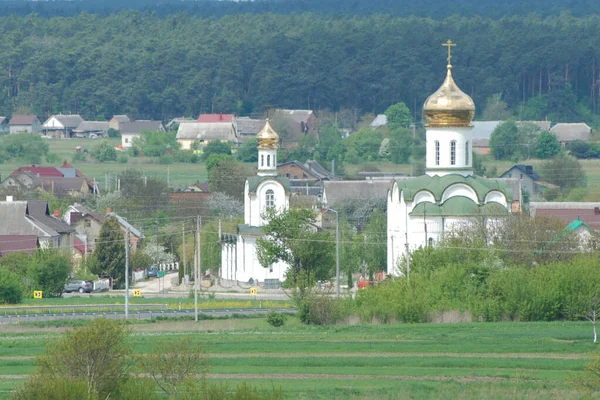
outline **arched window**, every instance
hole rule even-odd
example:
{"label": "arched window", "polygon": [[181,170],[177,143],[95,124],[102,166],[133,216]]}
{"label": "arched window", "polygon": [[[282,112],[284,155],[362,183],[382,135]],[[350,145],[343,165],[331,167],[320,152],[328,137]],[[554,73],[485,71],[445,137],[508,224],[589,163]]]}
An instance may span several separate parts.
{"label": "arched window", "polygon": [[465,146],[465,165],[469,165],[470,152],[469,147],[469,141],[466,141]]}
{"label": "arched window", "polygon": [[429,247],[433,246],[433,238],[428,238],[428,245]]}
{"label": "arched window", "polygon": [[274,195],[274,191],[271,189],[270,189],[266,191],[266,206],[267,208],[274,207],[275,203]]}
{"label": "arched window", "polygon": [[261,155],[261,167],[265,166],[264,165],[264,155]]}
{"label": "arched window", "polygon": [[267,155],[267,167],[270,167],[271,156],[269,155]]}
{"label": "arched window", "polygon": [[435,165],[439,165],[440,163],[440,145],[439,141],[436,141],[434,142],[435,146]]}
{"label": "arched window", "polygon": [[456,141],[452,140],[450,144],[450,164],[452,165],[456,165]]}

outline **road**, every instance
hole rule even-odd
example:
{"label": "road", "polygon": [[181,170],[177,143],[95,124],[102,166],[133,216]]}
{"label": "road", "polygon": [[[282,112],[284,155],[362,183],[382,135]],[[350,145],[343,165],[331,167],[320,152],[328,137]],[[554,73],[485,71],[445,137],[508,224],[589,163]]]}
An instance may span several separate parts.
{"label": "road", "polygon": [[[13,315],[8,315],[0,316],[0,325],[5,324],[35,322],[60,320],[77,319],[92,319],[100,317],[104,317],[110,319],[125,319],[125,314],[124,310],[119,312],[83,312],[47,314]],[[149,319],[159,317],[194,317],[194,310],[155,310],[153,311],[134,311],[129,313],[129,319],[136,320]],[[264,315],[274,309],[213,309],[214,310],[199,310],[199,316],[218,317],[230,317],[234,315]],[[277,312],[296,313],[295,309],[275,309]]]}

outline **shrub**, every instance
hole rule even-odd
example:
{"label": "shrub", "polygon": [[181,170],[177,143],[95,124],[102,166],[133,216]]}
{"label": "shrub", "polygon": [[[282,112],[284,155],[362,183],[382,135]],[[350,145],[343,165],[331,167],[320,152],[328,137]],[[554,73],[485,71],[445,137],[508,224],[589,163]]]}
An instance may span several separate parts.
{"label": "shrub", "polygon": [[0,276],[0,303],[7,304],[16,304],[21,302],[23,295],[23,290],[19,282],[19,277],[15,274],[3,272]]}
{"label": "shrub", "polygon": [[158,158],[158,163],[162,165],[168,165],[173,164],[173,157],[169,155],[163,155]]}
{"label": "shrub", "polygon": [[82,152],[78,152],[80,153],[75,153],[73,156],[72,161],[76,162],[79,161],[86,161],[87,157],[87,154]]}
{"label": "shrub", "polygon": [[267,321],[271,326],[276,327],[280,327],[284,325],[286,320],[286,315],[282,313],[280,313],[274,310],[273,310],[267,314]]}
{"label": "shrub", "polygon": [[57,162],[58,158],[58,155],[55,153],[47,153],[46,157],[46,161],[51,164]]}
{"label": "shrub", "polygon": [[93,152],[93,156],[101,163],[111,161],[116,161],[117,157],[117,153],[114,147],[105,140],[101,140],[101,142],[94,148]]}
{"label": "shrub", "polygon": [[128,157],[126,153],[120,153],[117,158],[117,162],[121,164],[126,164],[128,161]]}
{"label": "shrub", "polygon": [[317,294],[312,293],[306,294],[299,304],[298,316],[301,322],[305,324],[320,325],[332,325],[337,323],[343,319],[345,315],[345,311],[341,300],[337,299],[325,294]]}

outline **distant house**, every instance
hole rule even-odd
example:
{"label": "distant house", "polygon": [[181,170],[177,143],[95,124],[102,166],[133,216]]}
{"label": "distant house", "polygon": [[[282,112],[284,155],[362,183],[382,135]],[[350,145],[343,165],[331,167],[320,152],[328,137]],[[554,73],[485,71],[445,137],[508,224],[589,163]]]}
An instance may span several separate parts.
{"label": "distant house", "polygon": [[502,178],[512,178],[520,180],[521,192],[528,193],[531,199],[537,199],[541,197],[545,188],[556,188],[557,186],[541,180],[541,178],[533,169],[532,165],[515,165],[499,176]]}
{"label": "distant house", "polygon": [[278,165],[278,169],[281,176],[284,176],[291,180],[320,181],[331,180],[335,179],[334,175],[329,171],[324,168],[316,161],[312,160],[308,160],[306,163],[302,163],[295,161],[286,162]]}
{"label": "distant house", "polygon": [[105,136],[110,128],[110,123],[105,121],[83,121],[73,130],[75,137],[88,137],[93,134],[101,136]]}
{"label": "distant house", "polygon": [[239,142],[236,130],[232,122],[228,121],[229,122],[182,122],[179,126],[176,138],[182,149],[187,150],[191,149],[194,142],[198,142],[202,146],[213,141],[229,142],[236,144]]}
{"label": "distant house", "polygon": [[248,117],[237,117],[237,131],[238,137],[241,142],[251,139],[255,138],[258,133],[265,125],[266,120],[262,119],[252,119]]}
{"label": "distant house", "polygon": [[44,122],[42,126],[43,130],[46,135],[60,135],[64,137],[73,137],[73,131],[84,121],[82,117],[78,114],[66,115],[59,114],[57,115],[53,115]]}
{"label": "distant house", "polygon": [[219,113],[221,114],[200,114],[198,118],[197,117],[197,122],[206,123],[230,123],[235,125],[236,119],[235,114],[225,114]]}
{"label": "distant house", "polygon": [[34,115],[15,115],[10,119],[9,126],[9,134],[28,133],[33,133],[40,132],[42,128],[39,119]]}
{"label": "distant house", "polygon": [[59,212],[55,213],[56,216],[49,213],[48,205],[47,201],[34,200],[24,201],[14,201],[10,195],[6,201],[1,201],[0,204],[0,235],[35,235],[38,239],[41,248],[62,248],[68,251],[72,251],[72,234],[74,230],[59,218]]}
{"label": "distant house", "polygon": [[577,141],[584,141],[586,142],[590,140],[592,135],[592,130],[587,124],[583,123],[558,123],[552,127],[549,131],[555,134],[557,139],[561,144],[563,146],[570,142]]}
{"label": "distant house", "polygon": [[537,121],[531,120],[533,121],[516,121],[517,126],[520,127],[527,124],[532,124],[538,127],[542,131],[549,131],[551,127],[551,121],[544,120],[542,121]]}
{"label": "distant house", "polygon": [[78,196],[89,193],[99,192],[98,186],[94,187],[94,183],[86,178],[83,174],[65,161],[60,167],[36,166],[28,166],[20,167],[13,171],[0,185],[0,187],[22,191],[38,189],[52,193],[59,197],[67,196]]}
{"label": "distant house", "polygon": [[530,216],[545,216],[559,218],[565,225],[575,220],[580,220],[596,231],[600,230],[600,202],[530,202],[529,206]]}
{"label": "distant house", "polygon": [[472,150],[476,153],[482,155],[490,154],[491,152],[490,146],[489,144],[492,132],[504,121],[472,121],[473,128],[472,129]]}
{"label": "distant house", "polygon": [[357,180],[353,181],[324,181],[322,202],[324,207],[330,207],[348,200],[366,200],[379,199],[383,201],[387,198],[388,191],[393,182],[382,180]]}
{"label": "distant house", "polygon": [[126,233],[128,229],[130,233],[129,241],[132,249],[136,249],[141,248],[142,242],[145,237],[138,229],[131,224],[124,218],[113,212],[107,212],[106,218],[112,217],[116,218],[121,226],[121,232]]}
{"label": "distant house", "polygon": [[109,128],[119,131],[120,131],[121,126],[119,125],[126,122],[130,122],[132,120],[126,115],[114,115],[109,121]]}
{"label": "distant house", "polygon": [[132,147],[133,140],[140,137],[142,132],[146,131],[153,132],[165,132],[165,128],[161,121],[143,120],[139,120],[137,121],[132,121],[120,123],[120,130],[122,142],[122,148],[128,148]]}
{"label": "distant house", "polygon": [[22,252],[30,254],[34,253],[39,247],[39,241],[37,235],[0,235],[0,257],[4,256],[8,254],[18,252]]}
{"label": "distant house", "polygon": [[9,122],[8,118],[4,116],[0,116],[0,134],[6,134],[10,132],[9,123]]}
{"label": "distant house", "polygon": [[302,110],[276,109],[272,114],[271,118],[275,128],[281,136],[282,134],[292,141],[298,141],[303,135],[310,134],[316,136],[318,131],[318,121],[315,114],[312,110]]}
{"label": "distant house", "polygon": [[81,204],[76,203],[70,206],[62,218],[75,229],[77,239],[83,244],[85,248],[93,250],[97,242],[102,224],[106,220],[104,216],[96,212],[91,211]]}
{"label": "distant house", "polygon": [[177,128],[182,122],[193,122],[194,120],[193,118],[185,117],[177,117],[175,118],[174,118],[165,125],[166,130],[170,131]]}
{"label": "distant house", "polygon": [[370,124],[369,127],[373,129],[377,129],[378,128],[387,126],[388,120],[387,121],[387,116],[384,114],[378,114]]}

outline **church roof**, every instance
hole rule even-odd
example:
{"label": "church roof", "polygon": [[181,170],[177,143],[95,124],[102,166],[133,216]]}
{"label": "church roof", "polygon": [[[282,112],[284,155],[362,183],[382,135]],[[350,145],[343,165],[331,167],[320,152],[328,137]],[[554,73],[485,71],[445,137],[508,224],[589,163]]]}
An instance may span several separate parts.
{"label": "church roof", "polygon": [[398,189],[403,192],[405,201],[412,201],[416,193],[423,190],[426,190],[432,193],[437,202],[441,201],[443,194],[448,187],[457,184],[464,184],[470,186],[475,192],[480,202],[484,201],[486,194],[493,190],[497,190],[505,193],[508,201],[512,201],[512,190],[508,188],[506,182],[499,179],[491,179],[474,176],[464,176],[457,174],[450,174],[442,176],[433,176],[425,175],[417,177],[413,179],[397,180]]}
{"label": "church roof", "polygon": [[467,197],[460,196],[456,196],[449,199],[442,204],[436,204],[429,202],[422,202],[416,205],[410,213],[411,216],[475,216],[479,215],[488,216],[499,216],[506,215],[510,212],[502,205],[495,202],[491,202],[481,205],[477,204]]}
{"label": "church roof", "polygon": [[263,231],[261,227],[252,226],[247,224],[239,224],[238,227],[238,234],[245,235],[254,235],[261,236],[264,234]]}
{"label": "church roof", "polygon": [[291,187],[289,179],[285,177],[277,176],[255,176],[247,178],[249,189],[249,193],[254,193],[260,183],[266,180],[274,180],[278,182],[283,185],[286,192],[291,192]]}

